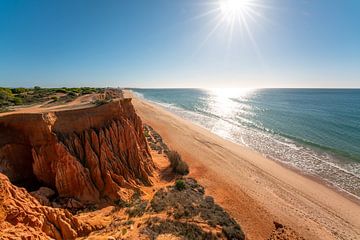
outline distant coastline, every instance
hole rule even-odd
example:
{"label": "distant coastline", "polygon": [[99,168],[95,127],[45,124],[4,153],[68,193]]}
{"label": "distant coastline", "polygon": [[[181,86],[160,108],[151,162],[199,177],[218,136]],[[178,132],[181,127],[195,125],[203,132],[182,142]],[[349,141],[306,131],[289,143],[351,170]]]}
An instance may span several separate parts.
{"label": "distant coastline", "polygon": [[[126,93],[133,97],[133,103],[137,112],[145,124],[151,125],[163,138],[169,145],[177,149],[184,157],[191,169],[190,174],[206,187],[207,191],[233,215],[252,239],[263,239],[275,219],[280,219],[292,228],[298,229],[300,234],[306,239],[335,239],[340,236],[346,239],[356,238],[360,224],[358,217],[360,213],[360,202],[355,198],[333,187],[325,185],[318,177],[307,175],[278,161],[270,160],[259,153],[241,145],[224,139],[205,128],[171,112],[167,108],[138,97],[131,93]],[[261,226],[261,231],[254,226]],[[239,211],[239,209],[247,209],[247,211]],[[335,231],[337,235],[333,235]]]}
{"label": "distant coastline", "polygon": [[[207,113],[202,110],[196,109],[192,106],[188,107],[184,105],[184,98],[176,98],[175,94],[190,94],[185,100],[189,105],[194,104],[204,104],[205,101],[201,102],[197,98],[212,98],[211,94],[204,94],[202,89],[132,89],[138,96],[159,105],[172,112],[228,140],[251,148],[261,153],[265,156],[279,162],[284,165],[320,181],[324,182],[325,184],[338,190],[352,199],[359,201],[360,197],[360,158],[357,154],[353,155],[346,151],[336,149],[309,141],[294,136],[270,129],[269,124],[267,125],[268,129],[263,126],[258,127],[253,124],[248,125],[247,120],[253,121],[253,118],[249,117],[236,123],[236,119],[230,116],[223,120],[220,114],[215,115],[216,111]],[[254,104],[250,103],[251,99],[242,99],[238,100],[236,95],[228,99],[220,100],[234,108],[238,108],[237,103],[254,107],[258,107]],[[338,91],[343,94],[342,90],[330,89],[332,90],[322,89],[319,94],[325,94],[330,91],[331,94]],[[345,96],[353,93],[357,94],[360,90],[350,90],[345,92]],[[307,89],[300,89],[301,94],[309,95]],[[275,121],[285,121],[282,119],[271,119],[273,124],[279,124]],[[231,127],[230,134],[224,131],[224,127]],[[314,131],[308,127],[297,131]],[[221,123],[219,128],[214,122],[214,118]],[[299,89],[286,89],[291,92],[294,91],[298,94]],[[314,134],[322,134],[322,128]],[[274,89],[271,91],[278,91],[282,92],[283,89]],[[329,141],[332,141],[333,136],[328,135]],[[191,95],[199,94],[191,99]],[[269,102],[272,96],[267,96]],[[243,112],[238,113],[235,109],[235,115]],[[281,114],[287,114],[285,110]],[[319,128],[323,127],[320,122]],[[276,151],[270,148],[277,148]],[[343,124],[340,120],[338,124]],[[246,111],[243,115],[247,116]],[[295,125],[290,127],[299,127]],[[258,123],[263,124],[259,120]],[[356,145],[355,142],[350,143]],[[360,121],[360,119],[354,119]]]}

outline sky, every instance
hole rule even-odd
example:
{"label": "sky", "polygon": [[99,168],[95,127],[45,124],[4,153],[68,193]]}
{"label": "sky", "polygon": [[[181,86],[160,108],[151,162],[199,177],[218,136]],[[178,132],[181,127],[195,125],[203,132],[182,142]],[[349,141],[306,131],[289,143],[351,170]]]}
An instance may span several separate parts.
{"label": "sky", "polygon": [[342,88],[360,87],[360,0],[150,0],[52,0],[0,0],[0,86],[11,87],[65,87],[95,86],[159,88],[176,87],[221,88],[288,87],[307,87]]}

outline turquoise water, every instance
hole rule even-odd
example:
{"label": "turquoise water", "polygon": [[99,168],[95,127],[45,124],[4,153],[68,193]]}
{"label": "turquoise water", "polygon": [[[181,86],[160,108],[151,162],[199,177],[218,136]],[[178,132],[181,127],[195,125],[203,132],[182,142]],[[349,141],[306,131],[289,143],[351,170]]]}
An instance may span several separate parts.
{"label": "turquoise water", "polygon": [[331,89],[259,89],[255,90],[227,89],[204,90],[200,89],[133,89],[139,96],[159,104],[178,115],[206,128],[222,137],[256,150],[271,158],[282,162],[298,169],[307,174],[319,176],[329,184],[360,198],[360,90]]}

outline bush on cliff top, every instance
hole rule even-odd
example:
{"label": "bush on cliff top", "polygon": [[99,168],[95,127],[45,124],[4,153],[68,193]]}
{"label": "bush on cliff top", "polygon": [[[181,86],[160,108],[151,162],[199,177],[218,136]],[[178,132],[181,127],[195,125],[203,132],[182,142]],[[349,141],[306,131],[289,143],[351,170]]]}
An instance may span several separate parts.
{"label": "bush on cliff top", "polygon": [[184,189],[185,189],[186,186],[184,181],[180,179],[178,180],[176,180],[175,184],[175,188],[180,191]]}
{"label": "bush on cliff top", "polygon": [[169,157],[170,165],[171,167],[173,172],[176,173],[183,175],[187,175],[189,172],[189,168],[187,164],[182,159],[179,153],[175,151],[170,151],[167,153],[168,159]]}
{"label": "bush on cliff top", "polygon": [[97,105],[95,106],[100,106],[106,104],[110,102],[109,100],[102,99],[98,99],[93,102],[93,104]]}

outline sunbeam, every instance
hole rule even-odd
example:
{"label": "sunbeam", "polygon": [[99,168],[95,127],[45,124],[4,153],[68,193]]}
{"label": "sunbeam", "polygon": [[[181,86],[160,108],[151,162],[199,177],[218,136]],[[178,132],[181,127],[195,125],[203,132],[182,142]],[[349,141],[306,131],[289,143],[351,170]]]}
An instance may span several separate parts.
{"label": "sunbeam", "polygon": [[272,8],[269,6],[264,4],[262,0],[218,0],[216,1],[212,1],[206,2],[210,9],[206,12],[192,18],[192,20],[213,16],[214,24],[212,28],[201,43],[197,52],[202,48],[217,31],[222,28],[225,29],[227,41],[227,48],[230,49],[233,42],[233,38],[235,38],[237,33],[245,40],[245,36],[251,45],[261,62],[262,59],[259,47],[255,39],[251,24],[260,25],[262,21],[270,22],[270,20],[265,17],[263,10]]}

